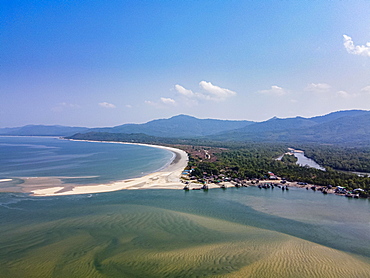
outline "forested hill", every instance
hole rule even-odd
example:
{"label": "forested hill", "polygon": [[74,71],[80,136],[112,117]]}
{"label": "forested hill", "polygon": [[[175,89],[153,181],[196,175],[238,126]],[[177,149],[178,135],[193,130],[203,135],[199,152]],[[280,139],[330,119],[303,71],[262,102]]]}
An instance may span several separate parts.
{"label": "forested hill", "polygon": [[253,123],[255,123],[250,121],[235,121],[211,119],[199,119],[191,116],[183,115],[179,115],[166,119],[161,119],[155,120],[142,124],[126,124],[109,128],[102,128],[90,129],[89,132],[98,132],[121,133],[131,134],[134,133],[141,133],[153,136],[165,137],[190,138],[205,136],[241,128]]}
{"label": "forested hill", "polygon": [[264,122],[236,121],[209,119],[200,119],[193,117],[184,115],[180,115],[167,119],[161,119],[155,120],[142,124],[126,124],[113,127],[87,129],[89,128],[53,126],[27,126],[19,128],[6,128],[0,129],[0,135],[42,135],[69,136],[76,133],[84,133],[93,132],[95,138],[97,132],[106,133],[138,134],[157,137],[166,138],[197,139],[209,141],[228,142],[234,141],[239,142],[260,142],[283,143],[308,143],[331,144],[358,146],[370,146],[370,111],[358,110],[350,110],[334,112],[326,115],[309,118],[298,117],[285,119],[273,118]]}
{"label": "forested hill", "polygon": [[183,115],[179,115],[166,119],[153,120],[143,124],[125,124],[113,127],[94,128],[59,126],[37,125],[29,125],[21,127],[9,128],[0,128],[0,135],[40,136],[70,136],[77,133],[97,132],[116,133],[125,133],[127,134],[140,133],[152,136],[175,138],[191,138],[210,135],[240,128],[255,122],[249,121],[238,121],[209,119],[199,119],[191,116]]}
{"label": "forested hill", "polygon": [[274,118],[264,122],[255,123],[233,131],[221,133],[209,137],[209,139],[223,141],[248,141],[265,142],[310,143],[329,144],[352,145],[370,145],[370,111],[354,110],[346,111],[335,112],[324,116],[309,118],[298,117],[294,118],[282,119]]}

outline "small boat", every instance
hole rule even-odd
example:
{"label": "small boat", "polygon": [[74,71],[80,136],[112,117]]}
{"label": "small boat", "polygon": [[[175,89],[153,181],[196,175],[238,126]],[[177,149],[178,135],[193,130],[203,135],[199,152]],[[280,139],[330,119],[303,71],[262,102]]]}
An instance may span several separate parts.
{"label": "small boat", "polygon": [[183,189],[183,190],[188,191],[189,191],[189,185],[185,185]]}

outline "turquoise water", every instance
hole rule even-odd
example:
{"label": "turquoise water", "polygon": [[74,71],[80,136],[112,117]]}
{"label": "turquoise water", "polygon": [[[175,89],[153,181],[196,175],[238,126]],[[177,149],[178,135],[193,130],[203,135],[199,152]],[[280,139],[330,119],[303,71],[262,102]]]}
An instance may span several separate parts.
{"label": "turquoise water", "polygon": [[78,178],[64,180],[65,183],[78,183],[83,184],[102,183],[142,176],[151,172],[155,172],[170,162],[173,157],[173,153],[167,150],[144,146],[123,144],[70,141],[47,137],[0,137],[0,179],[20,177],[80,177]]}

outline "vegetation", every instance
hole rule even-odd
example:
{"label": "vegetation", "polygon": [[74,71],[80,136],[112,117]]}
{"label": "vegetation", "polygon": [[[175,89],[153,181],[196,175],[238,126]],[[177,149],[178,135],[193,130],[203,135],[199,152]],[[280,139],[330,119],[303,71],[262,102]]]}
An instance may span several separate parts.
{"label": "vegetation", "polygon": [[[189,153],[189,168],[194,168],[193,175],[200,178],[204,175],[223,175],[228,177],[241,179],[266,178],[269,171],[289,181],[295,181],[321,185],[343,186],[350,190],[360,188],[370,191],[370,177],[359,177],[355,174],[340,172],[333,169],[364,171],[370,172],[370,152],[365,149],[360,149],[329,146],[311,145],[304,146],[279,143],[252,143],[208,141],[201,139],[187,139],[155,137],[143,134],[103,133],[92,132],[85,134],[77,134],[69,138],[76,139],[110,141],[119,141],[168,145],[174,146],[182,149]],[[288,146],[304,150],[307,156],[312,158],[328,170],[323,171],[307,167],[302,167],[295,164],[296,158],[290,155],[284,155],[281,161],[275,159],[287,151]]]}
{"label": "vegetation", "polygon": [[284,154],[281,160],[283,162],[287,164],[296,164],[296,163],[298,160],[298,158],[293,155],[288,154]]}
{"label": "vegetation", "polygon": [[339,146],[317,145],[311,145],[309,146],[304,146],[303,148],[306,156],[314,160],[321,165],[325,167],[330,167],[334,169],[346,171],[350,171],[365,172],[370,173],[370,148],[352,148]]}
{"label": "vegetation", "polygon": [[[256,148],[251,150],[247,149],[237,150],[227,150],[217,155],[218,159],[214,162],[206,162],[201,160],[197,160],[192,157],[189,163],[190,166],[195,167],[194,175],[200,178],[204,175],[216,175],[221,173],[230,178],[247,179],[257,178],[260,179],[267,178],[268,172],[272,172],[281,177],[289,181],[293,181],[304,182],[317,185],[328,186],[328,185],[345,187],[349,190],[360,188],[370,191],[370,178],[366,177],[359,177],[354,174],[339,172],[329,168],[325,171],[318,170],[313,168],[299,166],[292,162],[292,158],[286,158],[282,161],[275,160],[276,154],[274,151],[265,149],[265,145],[261,144],[260,149]],[[361,195],[367,196],[366,192]]]}

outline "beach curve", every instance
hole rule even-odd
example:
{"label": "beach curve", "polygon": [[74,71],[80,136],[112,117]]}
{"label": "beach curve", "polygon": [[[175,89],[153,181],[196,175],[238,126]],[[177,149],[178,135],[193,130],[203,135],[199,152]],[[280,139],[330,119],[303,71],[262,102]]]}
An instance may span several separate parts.
{"label": "beach curve", "polygon": [[[60,184],[59,185],[40,189],[30,188],[29,191],[33,196],[50,196],[71,195],[84,194],[99,193],[115,191],[126,189],[130,190],[137,189],[182,189],[183,186],[180,181],[180,177],[182,172],[188,163],[188,154],[184,151],[176,148],[164,146],[138,143],[116,142],[105,142],[108,143],[115,143],[139,145],[165,149],[174,153],[174,157],[172,161],[162,169],[156,172],[145,175],[145,176],[117,181],[105,184],[89,185],[74,185],[68,184],[64,186]],[[87,141],[85,140],[73,140],[76,141]],[[97,141],[88,141],[91,142],[99,142]]]}

